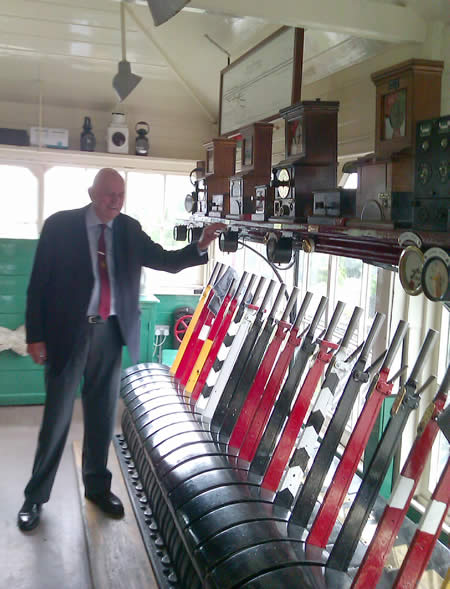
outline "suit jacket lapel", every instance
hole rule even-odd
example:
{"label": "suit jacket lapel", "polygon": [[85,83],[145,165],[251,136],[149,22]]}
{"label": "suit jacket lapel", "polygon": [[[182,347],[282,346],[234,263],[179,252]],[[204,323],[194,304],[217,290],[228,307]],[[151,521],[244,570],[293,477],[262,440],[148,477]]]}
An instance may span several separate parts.
{"label": "suit jacket lapel", "polygon": [[87,232],[86,223],[86,212],[88,207],[84,207],[77,210],[74,226],[75,235],[74,236],[74,242],[78,247],[77,254],[79,266],[83,276],[89,277],[89,281],[93,283],[94,276]]}

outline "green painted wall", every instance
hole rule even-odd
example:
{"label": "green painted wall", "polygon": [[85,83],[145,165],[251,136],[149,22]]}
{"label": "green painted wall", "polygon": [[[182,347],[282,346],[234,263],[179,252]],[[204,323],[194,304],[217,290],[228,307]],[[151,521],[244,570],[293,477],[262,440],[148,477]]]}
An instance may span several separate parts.
{"label": "green painted wall", "polygon": [[[378,443],[390,419],[392,406],[397,396],[393,395],[385,399],[383,403],[375,425],[372,431],[364,453],[364,474],[366,473],[376,449]],[[391,493],[393,485],[394,467],[393,468],[394,461],[392,458],[380,490],[380,494],[386,499],[388,499]]]}
{"label": "green painted wall", "polygon": [[[154,322],[151,326],[150,332],[153,337],[155,325],[169,325],[170,329],[170,333],[161,348],[162,350],[167,349],[173,349],[178,347],[175,342],[173,329],[174,325],[173,315],[175,310],[181,307],[188,307],[195,309],[197,305],[200,295],[182,295],[156,294],[155,296],[159,299],[160,303],[156,305],[155,312]],[[158,356],[157,351],[152,343],[150,356],[152,361],[157,361]]]}
{"label": "green painted wall", "polygon": [[[24,324],[26,300],[26,291],[32,266],[37,240],[0,239],[0,326],[13,330]],[[30,357],[22,357],[11,351],[0,352],[0,405],[41,404],[45,401],[44,380],[44,369],[33,363]],[[198,301],[199,295],[156,295],[160,302],[141,299],[141,347],[140,362],[157,362],[158,355],[154,345],[154,333],[155,325],[169,325],[171,332],[161,349],[171,349],[175,347],[173,341],[173,311],[179,307],[195,307]],[[124,368],[132,364],[125,348],[122,361]]]}
{"label": "green painted wall", "polygon": [[[26,290],[36,247],[38,240],[22,240],[0,239],[0,326],[13,330],[24,324],[24,319],[26,300]],[[7,349],[7,351],[0,352],[0,405],[41,403],[45,400],[43,369],[33,363],[30,357],[23,357]]]}

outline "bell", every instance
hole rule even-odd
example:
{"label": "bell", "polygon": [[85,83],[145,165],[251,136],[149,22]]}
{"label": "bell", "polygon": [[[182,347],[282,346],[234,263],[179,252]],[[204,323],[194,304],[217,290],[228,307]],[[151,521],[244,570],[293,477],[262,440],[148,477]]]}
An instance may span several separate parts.
{"label": "bell", "polygon": [[159,26],[168,20],[180,11],[190,0],[147,0],[149,7],[151,13],[154,21],[155,26]]}
{"label": "bell", "polygon": [[149,125],[145,121],[141,121],[136,124],[135,129],[137,133],[135,144],[135,151],[136,155],[140,155],[144,156],[148,155],[149,151],[149,140],[147,136],[149,132]]}

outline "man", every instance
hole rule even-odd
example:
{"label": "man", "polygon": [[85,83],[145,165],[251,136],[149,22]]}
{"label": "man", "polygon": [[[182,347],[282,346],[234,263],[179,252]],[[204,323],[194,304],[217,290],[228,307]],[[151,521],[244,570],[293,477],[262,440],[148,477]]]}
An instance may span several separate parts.
{"label": "man", "polygon": [[76,392],[83,379],[82,398],[84,429],[82,471],[86,497],[111,516],[121,517],[124,512],[121,500],[110,491],[111,474],[107,467],[108,450],[112,436],[119,388],[122,346],[127,344],[132,360],[137,362],[139,353],[139,300],[141,266],[172,272],[207,262],[207,248],[224,225],[217,223],[205,227],[199,241],[177,251],[166,251],[143,232],[137,221],[121,213],[124,200],[124,180],[114,169],[106,168],[98,172],[89,193],[92,202],[85,208],[55,213],[45,223],[39,240],[27,294],[26,324],[28,351],[36,364],[45,364],[46,401],[31,478],[25,489],[25,501],[18,515],[18,526],[23,531],[30,531],[39,524],[41,505],[48,501],[70,425]]}

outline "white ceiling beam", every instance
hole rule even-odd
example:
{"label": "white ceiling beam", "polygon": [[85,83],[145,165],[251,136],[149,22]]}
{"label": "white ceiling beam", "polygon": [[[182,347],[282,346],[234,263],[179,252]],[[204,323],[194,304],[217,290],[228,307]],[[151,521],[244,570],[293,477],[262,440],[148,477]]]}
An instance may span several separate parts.
{"label": "white ceiling beam", "polygon": [[188,6],[228,16],[243,17],[254,17],[282,25],[350,34],[354,36],[391,42],[424,42],[426,35],[426,22],[411,8],[396,5],[360,0],[228,0],[191,0]]}

